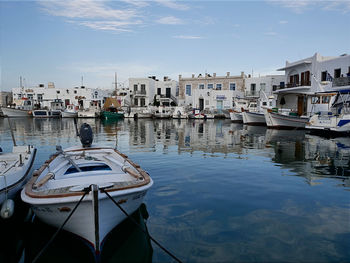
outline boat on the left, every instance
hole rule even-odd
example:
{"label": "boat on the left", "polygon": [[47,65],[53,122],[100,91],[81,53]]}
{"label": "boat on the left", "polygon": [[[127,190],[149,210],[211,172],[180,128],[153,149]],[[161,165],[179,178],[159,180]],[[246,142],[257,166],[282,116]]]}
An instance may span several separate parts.
{"label": "boat on the left", "polygon": [[33,108],[33,102],[30,100],[21,100],[21,102],[20,104],[13,107],[0,107],[0,109],[5,117],[26,117],[31,116]]}
{"label": "boat on the left", "polygon": [[17,193],[29,179],[31,169],[33,165],[36,153],[36,149],[33,145],[21,146],[14,145],[12,151],[7,153],[3,152],[0,147],[0,195],[1,213],[1,217],[6,218],[11,217],[14,211],[14,202],[13,200]]}

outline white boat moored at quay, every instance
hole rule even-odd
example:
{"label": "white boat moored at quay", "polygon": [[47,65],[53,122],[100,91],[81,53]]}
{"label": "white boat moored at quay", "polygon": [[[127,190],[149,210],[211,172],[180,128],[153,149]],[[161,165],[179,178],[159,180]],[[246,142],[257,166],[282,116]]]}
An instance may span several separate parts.
{"label": "white boat moored at quay", "polygon": [[18,146],[14,145],[11,152],[3,153],[0,147],[0,204],[2,205],[1,212],[1,216],[5,218],[10,217],[13,212],[13,205],[14,205],[12,200],[29,178],[31,169],[35,158],[36,152],[36,148],[30,145],[26,146]]}
{"label": "white boat moored at quay", "polygon": [[66,109],[61,113],[62,118],[74,118],[78,117],[78,112],[75,107],[76,106],[69,104],[71,105],[67,105]]}
{"label": "white boat moored at quay", "polygon": [[296,114],[292,114],[289,112],[278,113],[270,109],[266,109],[264,115],[265,113],[265,117],[266,123],[269,128],[273,128],[296,129],[304,129],[307,122],[309,121],[309,117],[303,116],[299,116]]}
{"label": "white boat moored at quay", "polygon": [[242,114],[243,122],[244,124],[257,125],[266,125],[266,122],[264,113],[257,112],[243,111]]}
{"label": "white boat moored at quay", "polygon": [[101,245],[104,239],[111,230],[127,217],[122,212],[103,191],[105,191],[129,214],[135,211],[141,204],[148,189],[152,186],[153,182],[148,174],[126,156],[111,147],[91,146],[92,138],[92,131],[89,125],[83,124],[80,130],[80,136],[83,146],[69,148],[62,151],[61,147],[57,147],[58,151],[36,171],[21,193],[22,200],[32,206],[34,212],[43,222],[56,227],[60,227],[85,193],[86,194],[72,216],[65,225],[64,229],[77,235],[88,241],[93,247],[97,253],[101,250]]}

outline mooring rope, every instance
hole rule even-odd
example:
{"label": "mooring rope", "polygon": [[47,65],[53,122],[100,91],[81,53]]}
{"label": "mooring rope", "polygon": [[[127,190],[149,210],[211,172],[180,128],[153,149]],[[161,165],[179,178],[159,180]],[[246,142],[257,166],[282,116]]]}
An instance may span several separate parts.
{"label": "mooring rope", "polygon": [[100,189],[101,191],[105,193],[120,210],[136,225],[142,232],[149,236],[150,239],[156,244],[165,252],[175,260],[180,263],[182,263],[183,262],[179,259],[173,254],[163,246],[156,240],[146,231],[125,211],[110,195],[110,194],[103,189]]}
{"label": "mooring rope", "polygon": [[56,237],[61,230],[62,230],[64,226],[68,221],[76,210],[82,201],[85,196],[90,192],[91,188],[92,187],[89,187],[84,189],[84,193],[79,201],[71,212],[68,216],[64,222],[60,227],[54,234],[51,238],[41,250],[37,255],[32,262],[33,263],[37,262],[37,261],[41,256],[45,250],[46,250]]}

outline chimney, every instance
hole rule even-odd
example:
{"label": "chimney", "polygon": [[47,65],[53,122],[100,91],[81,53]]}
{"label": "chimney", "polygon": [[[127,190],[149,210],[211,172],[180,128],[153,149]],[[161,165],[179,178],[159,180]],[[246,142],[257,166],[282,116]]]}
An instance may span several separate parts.
{"label": "chimney", "polygon": [[227,75],[225,76],[229,77],[230,76],[230,72],[227,72]]}
{"label": "chimney", "polygon": [[179,78],[180,81],[182,77],[182,76],[180,73]]}
{"label": "chimney", "polygon": [[192,78],[196,77],[195,76],[195,74],[192,74]]}
{"label": "chimney", "polygon": [[163,81],[168,81],[168,76],[164,76]]}
{"label": "chimney", "polygon": [[216,77],[216,73],[213,73],[213,77],[215,78]]}
{"label": "chimney", "polygon": [[244,78],[245,75],[243,70],[241,73],[241,78]]}

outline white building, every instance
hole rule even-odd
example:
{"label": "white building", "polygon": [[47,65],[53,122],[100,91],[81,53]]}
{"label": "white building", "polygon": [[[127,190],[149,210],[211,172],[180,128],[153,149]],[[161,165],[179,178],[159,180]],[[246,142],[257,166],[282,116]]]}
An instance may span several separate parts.
{"label": "white building", "polygon": [[333,91],[341,89],[350,89],[350,55],[344,55],[333,57],[324,57],[317,53],[312,56],[292,63],[287,61],[285,67],[278,70],[285,71],[285,79],[286,83],[285,87],[274,92],[278,95],[276,106],[295,110],[300,115],[309,115],[311,112],[329,110],[325,107],[328,107],[329,97],[325,97],[320,100],[315,99],[315,93],[327,91]]}
{"label": "white building", "polygon": [[184,106],[190,105],[194,108],[202,110],[206,109],[211,110],[217,110],[230,109],[233,105],[233,101],[235,97],[244,97],[244,80],[245,76],[243,71],[239,76],[231,76],[229,71],[225,76],[216,76],[216,72],[211,75],[206,73],[203,77],[200,73],[196,78],[194,74],[189,78],[184,78],[179,74],[179,105]]}
{"label": "white building", "polygon": [[155,98],[162,105],[170,106],[172,102],[176,103],[177,99],[176,98],[176,91],[178,87],[177,81],[169,79],[168,77],[164,77],[164,81],[160,81],[154,76],[146,78],[129,78],[129,82],[130,96],[132,106],[144,106],[153,105]]}
{"label": "white building", "polygon": [[112,91],[110,90],[95,89],[87,88],[83,86],[71,88],[56,88],[54,83],[50,82],[46,88],[44,84],[41,84],[37,87],[29,88],[21,87],[12,89],[13,97],[13,102],[17,104],[24,98],[28,99],[33,101],[33,103],[41,107],[45,107],[49,108],[52,101],[56,99],[61,99],[64,103],[64,105],[72,104],[77,106],[81,109],[88,109],[92,102],[101,106],[104,104],[106,98],[111,96]]}

